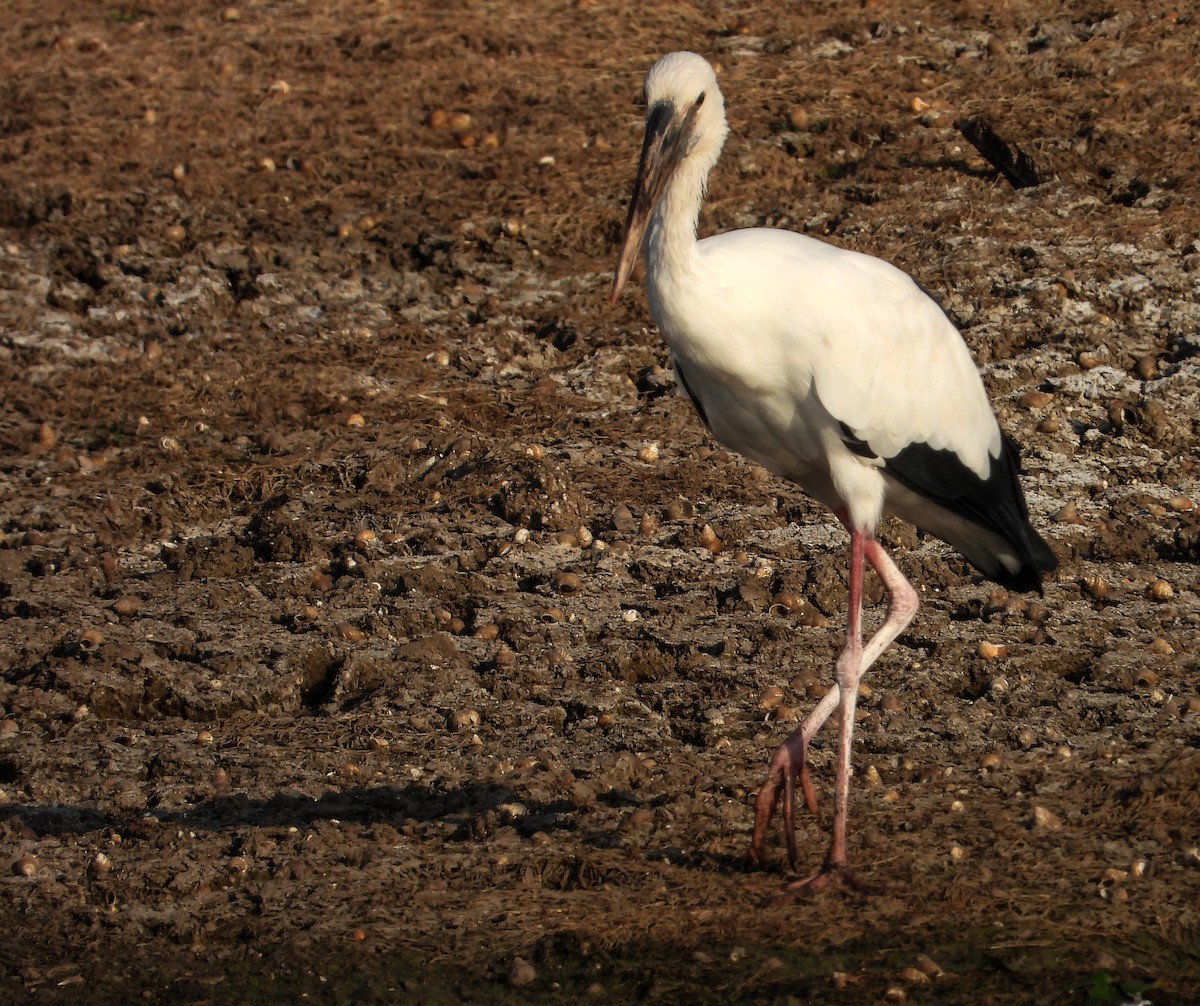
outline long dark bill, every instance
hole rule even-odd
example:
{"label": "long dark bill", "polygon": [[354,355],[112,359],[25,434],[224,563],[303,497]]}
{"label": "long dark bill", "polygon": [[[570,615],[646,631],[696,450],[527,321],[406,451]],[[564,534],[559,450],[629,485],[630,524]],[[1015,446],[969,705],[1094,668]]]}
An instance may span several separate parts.
{"label": "long dark bill", "polygon": [[687,139],[695,109],[690,109],[683,121],[674,128],[675,108],[670,102],[658,102],[647,113],[643,146],[629,207],[620,254],[617,263],[610,296],[610,304],[615,304],[635,265],[649,219],[677,165],[687,150]]}

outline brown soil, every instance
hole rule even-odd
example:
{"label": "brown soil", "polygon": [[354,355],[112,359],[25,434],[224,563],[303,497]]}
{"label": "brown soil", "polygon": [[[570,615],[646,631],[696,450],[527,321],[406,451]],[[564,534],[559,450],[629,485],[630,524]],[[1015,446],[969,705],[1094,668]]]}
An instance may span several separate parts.
{"label": "brown soil", "polygon": [[[1198,25],[1183,4],[944,3],[664,4],[246,0],[235,9],[178,0],[10,0],[0,30],[0,824],[4,856],[0,1000],[44,1003],[568,1001],[1093,1003],[1200,1001],[1200,755],[1198,391]],[[686,46],[718,62],[733,130],[703,218],[706,231],[762,224],[800,229],[899,263],[942,300],[977,357],[1005,428],[1024,445],[1030,510],[1063,561],[1043,600],[999,594],[938,543],[893,523],[882,534],[926,599],[921,614],[870,675],[857,737],[849,851],[866,890],[778,904],[786,869],[745,870],[752,797],[773,747],[828,683],[844,617],[844,537],[826,512],[711,441],[674,386],[639,291],[609,310],[606,289],[640,138],[640,79],[657,55]],[[953,122],[981,114],[1051,179],[1016,192],[973,153]],[[816,866],[827,843],[831,736],[813,752],[824,820],[800,819],[803,865]]]}

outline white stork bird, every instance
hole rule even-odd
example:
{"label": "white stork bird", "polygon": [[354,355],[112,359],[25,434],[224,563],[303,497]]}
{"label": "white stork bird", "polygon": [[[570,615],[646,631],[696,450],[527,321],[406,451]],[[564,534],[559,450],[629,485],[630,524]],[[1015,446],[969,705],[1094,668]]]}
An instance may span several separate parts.
{"label": "white stork bird", "polygon": [[[918,608],[917,593],[875,538],[882,513],[896,514],[953,546],[987,578],[1017,590],[1040,590],[1042,574],[1057,567],[1052,552],[1031,525],[1018,479],[1018,448],[1001,433],[968,348],[942,310],[907,275],[884,261],[788,231],[761,228],[737,230],[696,241],[697,220],[707,181],[727,134],[723,98],[709,62],[692,52],[676,52],[659,59],[645,78],[646,119],[644,141],[611,295],[615,304],[644,245],[649,310],[669,344],[678,383],[716,439],[797,485],[830,508],[850,533],[848,638],[836,663],[836,684],[775,753],[757,798],[750,863],[763,863],[765,831],[782,795],[789,861],[796,868],[795,785],[798,778],[811,812],[816,807],[806,764],[807,745],[836,707],[839,713],[835,811],[831,845],[821,870],[791,886],[797,895],[848,880],[846,841],[852,739],[858,686],[863,674],[912,619]],[[865,559],[877,571],[889,595],[884,623],[864,646],[860,627]]]}

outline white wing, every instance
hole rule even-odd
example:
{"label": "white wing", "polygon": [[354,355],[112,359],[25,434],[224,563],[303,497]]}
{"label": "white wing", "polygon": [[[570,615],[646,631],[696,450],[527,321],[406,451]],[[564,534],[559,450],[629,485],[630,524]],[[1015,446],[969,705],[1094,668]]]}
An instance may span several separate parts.
{"label": "white wing", "polygon": [[[686,326],[664,325],[671,338],[673,328],[689,333],[681,354],[703,361],[708,357],[724,375],[754,386],[768,399],[783,394],[806,400],[814,395],[828,413],[879,456],[890,459],[914,443],[952,452],[982,479],[1001,450],[1001,436],[977,370],[960,335],[941,310],[907,275],[884,261],[786,231],[753,229],[727,233],[699,243],[711,295],[690,308]],[[735,303],[743,310],[733,317],[728,305]]]}

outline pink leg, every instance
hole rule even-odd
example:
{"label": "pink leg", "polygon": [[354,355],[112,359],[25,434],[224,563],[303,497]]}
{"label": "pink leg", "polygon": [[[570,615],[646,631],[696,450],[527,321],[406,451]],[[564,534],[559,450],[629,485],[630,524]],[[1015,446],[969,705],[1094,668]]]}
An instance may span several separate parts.
{"label": "pink leg", "polygon": [[[836,664],[837,684],[827,693],[803,724],[778,748],[771,761],[766,782],[759,791],[749,861],[755,865],[765,862],[764,843],[768,823],[782,795],[785,834],[790,864],[795,870],[797,858],[794,819],[795,778],[799,777],[810,813],[816,813],[815,796],[807,769],[807,746],[835,708],[839,709],[838,752],[834,826],[830,848],[821,871],[791,886],[795,894],[812,893],[842,875],[847,859],[846,846],[851,750],[858,686],[865,671],[910,622],[918,607],[918,595],[873,535],[851,528],[842,514],[838,514],[851,532],[847,642]],[[878,572],[890,597],[885,621],[864,647],[861,641],[861,613],[864,558]]]}

